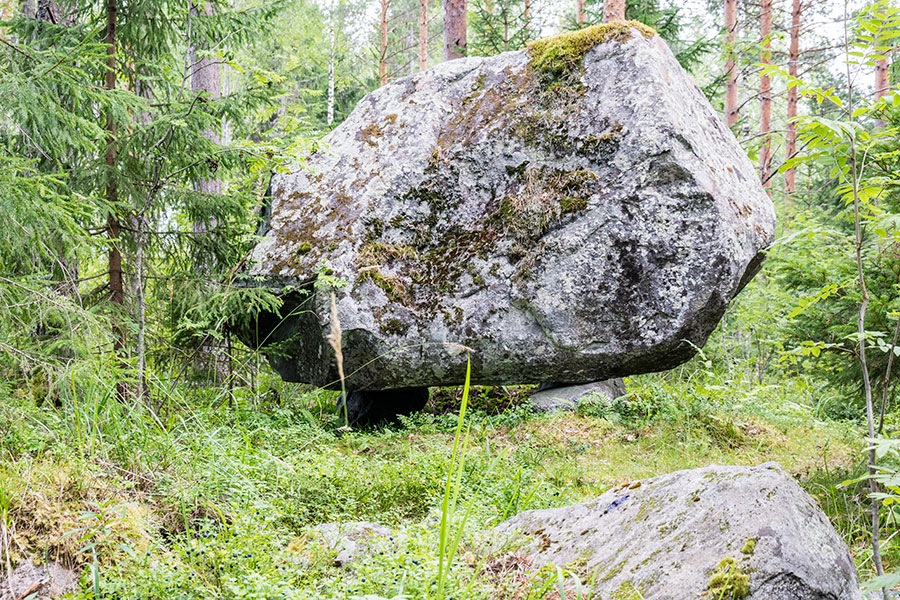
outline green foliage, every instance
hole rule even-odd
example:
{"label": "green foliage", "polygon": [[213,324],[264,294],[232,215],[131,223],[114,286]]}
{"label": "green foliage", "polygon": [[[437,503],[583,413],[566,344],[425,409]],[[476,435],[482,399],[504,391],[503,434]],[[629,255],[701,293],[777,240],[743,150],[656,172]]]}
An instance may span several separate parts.
{"label": "green foliage", "polygon": [[[672,4],[665,5],[658,0],[626,0],[625,18],[629,20],[639,22],[651,28],[667,42],[681,65],[689,72],[700,66],[701,61],[712,51],[715,45],[714,40],[699,33],[695,33],[696,38],[690,41],[688,33],[692,26],[682,7]],[[586,22],[582,24],[577,22],[574,14],[568,15],[565,25],[567,29],[577,29],[602,23],[603,2],[599,0],[586,0],[585,11]]]}
{"label": "green foliage", "polygon": [[[869,371],[880,397],[882,391],[892,400],[895,371],[887,383],[884,379],[890,355],[900,355],[895,340],[900,302],[898,298],[900,237],[897,233],[897,152],[893,105],[900,103],[900,95],[895,93],[876,99],[854,98],[853,111],[845,109],[845,99],[832,88],[823,89],[790,77],[774,66],[765,72],[781,75],[798,87],[799,93],[820,105],[829,105],[834,116],[811,114],[797,118],[798,144],[805,150],[785,163],[783,169],[805,164],[814,167],[823,179],[821,204],[792,215],[794,232],[777,243],[773,258],[773,274],[787,287],[799,293],[799,299],[786,316],[783,362],[796,369],[816,369],[837,385],[861,399],[862,381],[858,349],[860,342],[856,321],[862,296],[857,281],[856,246],[852,229],[854,198],[858,196],[863,226],[860,251],[870,302],[864,325]],[[882,13],[879,5],[873,5],[856,18],[847,65],[872,69],[884,48],[897,36],[894,12]],[[859,415],[860,400],[855,401],[855,409],[845,404],[834,416]],[[874,123],[875,118],[888,120],[886,124]]]}
{"label": "green foliage", "polygon": [[488,56],[512,50],[523,49],[527,43],[538,36],[533,19],[533,11],[525,0],[475,0],[467,5],[470,15],[468,24],[470,33],[467,42],[467,51],[469,56]]}

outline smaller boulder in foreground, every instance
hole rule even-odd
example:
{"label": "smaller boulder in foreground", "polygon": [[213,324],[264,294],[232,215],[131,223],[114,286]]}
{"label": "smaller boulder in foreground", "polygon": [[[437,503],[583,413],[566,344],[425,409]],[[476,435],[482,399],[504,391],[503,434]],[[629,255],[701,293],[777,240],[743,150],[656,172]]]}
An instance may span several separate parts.
{"label": "smaller boulder in foreground", "polygon": [[65,595],[74,593],[77,589],[78,577],[76,573],[53,561],[43,565],[36,565],[30,560],[24,560],[18,565],[9,578],[0,578],[0,600],[47,599],[58,599]]}
{"label": "smaller boulder in foreground", "polygon": [[856,570],[848,549],[815,501],[775,463],[752,467],[711,467],[677,472],[611,490],[591,502],[566,507],[524,512],[497,526],[492,532],[498,543],[507,547],[525,544],[516,551],[529,557],[535,570],[549,564],[568,566],[586,580],[594,581],[591,597],[666,600],[710,598],[760,600],[862,600]]}
{"label": "smaller boulder in foreground", "polygon": [[392,531],[384,526],[374,523],[362,521],[354,522],[333,522],[320,524],[312,527],[305,538],[295,541],[289,549],[293,551],[299,551],[301,557],[308,553],[303,551],[310,544],[328,552],[334,553],[333,566],[346,567],[361,558],[372,553],[380,543],[392,538]]}

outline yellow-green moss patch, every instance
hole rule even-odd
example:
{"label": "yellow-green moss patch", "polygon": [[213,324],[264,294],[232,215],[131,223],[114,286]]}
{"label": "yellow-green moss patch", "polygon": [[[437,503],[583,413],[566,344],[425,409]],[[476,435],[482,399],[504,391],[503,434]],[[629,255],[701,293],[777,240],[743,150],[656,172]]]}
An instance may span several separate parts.
{"label": "yellow-green moss patch", "polygon": [[746,555],[751,556],[754,554],[757,541],[757,538],[753,537],[748,538],[744,546],[742,547],[741,552]]}
{"label": "yellow-green moss patch", "polygon": [[585,53],[598,44],[610,41],[626,41],[632,37],[632,31],[636,30],[647,39],[657,34],[654,29],[636,21],[616,21],[616,22],[600,24],[548,38],[539,39],[531,43],[528,48],[532,67],[536,70],[556,75],[562,74],[579,65]]}
{"label": "yellow-green moss patch", "polygon": [[409,294],[407,288],[399,278],[381,273],[375,267],[370,267],[360,272],[356,280],[357,284],[367,281],[371,281],[378,287],[383,290],[391,301],[405,303],[409,302]]}
{"label": "yellow-green moss patch", "polygon": [[643,600],[644,596],[639,591],[630,580],[627,580],[622,583],[612,595],[613,600]]}
{"label": "yellow-green moss patch", "polygon": [[708,589],[710,598],[718,599],[739,600],[746,597],[750,593],[749,576],[741,568],[735,558],[726,557],[717,564],[715,572],[709,582]]}

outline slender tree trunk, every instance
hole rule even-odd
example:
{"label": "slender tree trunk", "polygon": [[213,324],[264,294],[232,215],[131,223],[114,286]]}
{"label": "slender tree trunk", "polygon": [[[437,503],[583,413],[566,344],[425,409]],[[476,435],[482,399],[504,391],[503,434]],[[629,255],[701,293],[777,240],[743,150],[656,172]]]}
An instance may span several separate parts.
{"label": "slender tree trunk", "polygon": [[[208,57],[199,57],[196,44],[192,41],[190,56],[190,87],[192,91],[205,94],[209,99],[216,99],[221,97],[221,69],[217,61]],[[221,194],[223,190],[223,184],[221,178],[213,177],[208,179],[204,178],[197,182],[196,189],[201,192],[211,194]],[[199,233],[205,233],[218,225],[214,218],[207,222],[194,222],[194,230]],[[210,130],[202,132],[205,137],[217,144],[221,143],[221,139],[217,131]],[[205,16],[213,15],[213,6],[207,1],[201,14]],[[197,16],[196,8],[192,8],[193,14]]]}
{"label": "slender tree trunk", "polygon": [[725,0],[724,7],[724,14],[726,37],[726,63],[725,68],[727,80],[725,99],[725,110],[726,122],[729,127],[733,127],[738,121],[737,71],[735,60],[735,54],[737,19],[737,0]]}
{"label": "slender tree trunk", "polygon": [[334,21],[334,10],[332,9],[329,20],[330,26],[330,48],[328,70],[328,87],[327,110],[327,124],[330,128],[334,120],[335,96],[335,61],[336,39],[336,29]]}
{"label": "slender tree trunk", "polygon": [[[855,136],[850,136],[850,170],[853,199],[855,259],[860,298],[857,315],[857,333],[858,337],[857,356],[860,365],[866,404],[866,414],[869,439],[875,440],[874,408],[871,383],[868,369],[866,349],[865,324],[869,300],[864,265],[863,251],[864,237],[862,223],[859,174],[865,166],[865,155],[860,165]],[[873,497],[878,487],[874,477],[877,473],[877,458],[874,445],[870,445],[868,452],[868,463],[870,499],[870,517],[872,560],[878,576],[884,575],[883,563],[880,550],[880,513],[881,501]],[[849,61],[845,61],[846,75],[848,86],[848,113],[854,114],[854,90]],[[849,56],[849,45],[846,22],[848,17],[847,0],[845,0],[844,7],[845,28],[844,33],[844,48],[845,56]],[[893,596],[886,586],[882,590],[883,600],[890,600]]]}
{"label": "slender tree trunk", "polygon": [[625,20],[625,12],[626,4],[625,0],[604,0],[603,9],[603,22],[610,22],[618,20]]}
{"label": "slender tree trunk", "polygon": [[[106,119],[107,143],[105,155],[105,162],[107,170],[106,198],[111,210],[107,218],[107,234],[111,241],[108,257],[109,292],[111,302],[120,306],[124,305],[124,286],[120,234],[120,223],[117,212],[118,197],[117,176],[115,172],[117,163],[117,147],[116,142],[117,128],[112,111],[108,111]],[[107,71],[105,77],[105,89],[112,91],[116,89],[116,57],[117,7],[116,0],[107,0],[107,19],[105,41],[107,45]],[[118,320],[122,318],[120,314],[115,316],[114,335],[114,351],[124,364],[125,329]],[[117,386],[117,396],[124,400],[127,396],[127,388],[124,381],[118,381]]]}
{"label": "slender tree trunk", "polygon": [[503,40],[503,51],[505,52],[509,50],[509,42],[510,38],[509,31],[509,13],[508,8],[504,8],[502,11],[504,27]]}
{"label": "slender tree trunk", "polygon": [[420,0],[419,23],[419,71],[423,71],[427,69],[428,51],[428,0]]}
{"label": "slender tree trunk", "polygon": [[381,13],[380,18],[380,30],[381,34],[380,43],[379,68],[379,79],[382,86],[388,83],[387,53],[388,35],[388,11],[391,0],[380,0]]}
{"label": "slender tree trunk", "polygon": [[890,91],[889,72],[889,60],[888,57],[882,58],[876,60],[874,89],[876,98],[880,98],[884,96]]}
{"label": "slender tree trunk", "polygon": [[531,28],[531,0],[524,0],[523,22],[524,36],[525,40],[527,41],[531,40],[531,36],[530,32]]}
{"label": "slender tree trunk", "polygon": [[138,329],[136,345],[138,386],[138,400],[144,402],[149,400],[148,394],[149,390],[147,376],[146,349],[146,309],[143,272],[144,264],[144,251],[146,239],[146,229],[147,217],[143,211],[135,211],[131,218],[135,239],[135,278],[134,293],[137,310]]}
{"label": "slender tree trunk", "polygon": [[587,20],[585,9],[585,4],[584,0],[576,0],[576,23],[580,25],[585,24]]}
{"label": "slender tree trunk", "polygon": [[407,49],[405,53],[407,56],[406,70],[410,76],[418,71],[418,37],[414,23],[410,22],[407,27],[406,44]]}
{"label": "slender tree trunk", "polygon": [[[201,44],[191,40],[190,61],[190,87],[193,92],[203,94],[210,99],[221,98],[221,67],[214,58],[199,55],[198,50]],[[211,374],[216,384],[222,380],[225,365],[223,348],[216,340],[207,341],[201,344],[196,353],[196,365],[199,370]],[[223,180],[214,176],[209,178],[202,178],[195,183],[195,189],[205,194],[221,195],[223,191]],[[198,234],[208,234],[217,228],[218,224],[215,218],[205,220],[198,220],[193,225],[194,232]],[[215,265],[209,264],[212,259],[200,256],[198,275],[207,278],[214,271]],[[221,144],[221,136],[214,130],[203,131],[203,136],[216,144]],[[213,15],[213,5],[207,0],[204,4],[200,15],[205,16]],[[199,282],[205,288],[211,284],[208,280]],[[198,16],[197,8],[191,7],[192,15]]]}
{"label": "slender tree trunk", "polygon": [[[797,78],[799,71],[799,40],[802,9],[801,0],[792,0],[789,58],[789,75],[793,78]],[[791,159],[796,150],[796,125],[793,119],[797,116],[798,94],[798,87],[794,84],[789,84],[787,100],[787,121],[786,126],[787,130],[785,154],[785,160]],[[792,194],[796,190],[795,168],[791,167],[784,172],[785,188],[788,194]]]}
{"label": "slender tree trunk", "polygon": [[[770,186],[769,172],[771,163],[771,140],[769,134],[771,130],[771,83],[769,75],[765,74],[760,79],[761,116],[760,121],[760,134],[763,139],[760,154],[760,176],[765,188]],[[771,64],[771,53],[770,44],[772,21],[773,0],[761,0],[760,30],[762,46],[761,55],[761,62],[765,65]]]}
{"label": "slender tree trunk", "polygon": [[466,56],[467,33],[467,0],[444,0],[444,60],[447,61],[461,58]]}

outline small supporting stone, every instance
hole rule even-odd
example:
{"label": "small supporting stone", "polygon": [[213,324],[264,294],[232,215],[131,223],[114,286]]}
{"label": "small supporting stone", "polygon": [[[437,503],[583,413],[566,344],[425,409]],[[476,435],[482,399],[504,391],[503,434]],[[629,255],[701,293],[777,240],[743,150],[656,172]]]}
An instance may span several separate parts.
{"label": "small supporting stone", "polygon": [[624,381],[619,378],[583,384],[545,383],[540,385],[536,393],[529,397],[529,403],[536,412],[554,412],[564,410],[573,411],[577,410],[581,403],[592,395],[599,396],[604,401],[610,403],[617,398],[625,395],[626,391]]}

